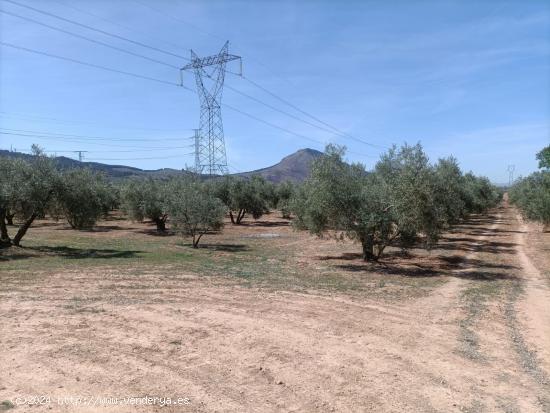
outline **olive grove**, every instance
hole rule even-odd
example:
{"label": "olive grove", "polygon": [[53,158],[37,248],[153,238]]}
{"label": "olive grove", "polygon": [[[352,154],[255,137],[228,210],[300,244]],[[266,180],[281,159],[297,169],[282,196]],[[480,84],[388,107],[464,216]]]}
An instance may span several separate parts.
{"label": "olive grove", "polygon": [[454,159],[441,160],[436,166],[431,165],[420,144],[413,146],[404,145],[400,148],[393,147],[383,155],[372,171],[367,171],[362,164],[347,164],[343,159],[345,148],[328,145],[325,156],[314,161],[310,176],[297,191],[292,203],[292,208],[296,216],[295,225],[318,235],[329,234],[338,238],[347,237],[360,242],[364,260],[377,262],[387,247],[395,245],[406,248],[420,241],[428,248],[437,241],[441,231],[467,214],[494,206],[499,201],[499,192],[484,179],[469,175],[463,176]]}

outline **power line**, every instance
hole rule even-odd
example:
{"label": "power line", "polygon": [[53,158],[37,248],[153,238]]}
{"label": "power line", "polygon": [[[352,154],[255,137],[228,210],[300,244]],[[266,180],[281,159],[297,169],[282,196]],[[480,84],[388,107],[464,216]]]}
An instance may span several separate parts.
{"label": "power line", "polygon": [[[279,97],[273,93],[247,78],[242,76],[245,79],[265,91],[279,100],[320,123],[328,127],[328,128],[321,126],[283,110],[239,90],[229,85],[224,86],[238,94],[243,96],[275,111],[313,127],[338,136],[352,139],[356,141],[372,147],[387,149],[385,146],[373,144],[341,131],[336,128],[312,115],[307,113],[291,103]],[[204,71],[202,71],[204,75],[213,80],[213,77]],[[229,73],[236,74],[231,72]]]}
{"label": "power line", "polygon": [[190,59],[188,58],[156,47],[115,34],[78,22],[74,20],[68,19],[52,13],[29,6],[12,0],[1,0],[3,1],[14,4],[20,7],[23,7],[48,16],[88,29],[99,33],[143,47],[162,53],[183,59],[188,60]]}
{"label": "power line", "polygon": [[[52,0],[55,2],[62,5],[64,7],[74,10],[78,12],[86,15],[91,16],[97,19],[108,23],[114,26],[116,26],[128,31],[133,32],[140,35],[144,35],[144,32],[137,30],[136,29],[122,24],[118,22],[99,15],[83,9],[76,7],[72,4],[67,4],[60,0]],[[177,44],[164,40],[159,37],[156,37],[157,40],[165,44],[175,48],[183,50],[184,48]],[[186,60],[189,58],[175,54],[173,55]],[[148,32],[145,36],[151,36]],[[153,51],[158,48],[153,47]],[[171,52],[167,52],[168,54],[172,54]]]}
{"label": "power line", "polygon": [[[193,90],[183,85],[159,79],[130,72],[114,69],[108,67],[61,56],[24,47],[5,42],[0,41],[0,45],[36,54],[67,61],[98,69],[129,76],[141,79],[183,88],[184,89],[195,93]],[[315,139],[280,126],[265,120],[225,103],[224,105],[231,110],[264,124],[292,135],[318,144],[325,145],[325,143]],[[356,154],[360,156],[371,157],[361,154]],[[349,151],[348,153],[352,154],[353,152]]]}
{"label": "power line", "polygon": [[[248,94],[228,85],[227,87],[235,92],[271,109],[308,125],[317,128],[326,132],[349,138],[367,145],[374,147],[380,146],[368,142],[341,131],[329,124],[303,110],[248,78],[244,78],[249,82],[282,102],[290,106],[301,113],[330,128],[323,127],[278,108]],[[112,49],[158,63],[169,67],[178,69],[177,66],[164,62],[114,46],[77,34],[31,19],[12,13],[0,10],[2,12],[49,28],[64,33],[99,44]],[[2,0],[49,15],[59,18],[61,17],[36,9],[32,7],[20,4],[11,0]],[[94,29],[93,27],[85,25],[83,26],[89,29]],[[63,20],[67,20],[73,23],[78,24],[78,23],[67,19],[61,18]],[[208,78],[212,78],[210,75],[206,74]]]}
{"label": "power line", "polygon": [[[58,27],[52,26],[48,24],[14,13],[3,10],[0,10],[0,13],[16,17],[53,30],[81,39],[118,51],[124,53],[150,61],[156,63],[170,67],[175,69],[179,69],[179,67],[147,56],[137,53],[93,39]],[[2,0],[5,1],[11,1],[9,0]]]}
{"label": "power line", "polygon": [[41,116],[31,114],[17,113],[10,112],[0,111],[0,117],[13,117],[17,118],[28,119],[38,123],[44,123],[73,124],[85,124],[97,126],[101,128],[113,129],[130,130],[150,131],[161,132],[178,132],[182,130],[191,130],[189,129],[170,129],[147,128],[131,127],[127,127],[116,125],[104,125],[106,124],[90,121],[61,119]]}
{"label": "power line", "polygon": [[194,152],[190,152],[192,153],[187,153],[185,154],[172,156],[158,157],[151,157],[129,158],[93,158],[89,160],[98,161],[125,161],[146,160],[157,160],[168,159],[181,158],[182,156],[186,156],[194,154]]}
{"label": "power line", "polygon": [[54,135],[51,137],[69,137],[80,138],[92,140],[105,140],[121,142],[127,141],[130,142],[136,141],[139,142],[149,142],[152,140],[165,140],[172,141],[176,140],[179,141],[182,139],[187,139],[190,137],[180,138],[149,138],[145,137],[127,138],[117,138],[97,136],[70,134],[59,133],[38,131],[33,130],[2,128],[0,126],[0,130],[3,130],[13,132],[20,132],[34,134],[38,134],[35,136],[43,136]]}
{"label": "power line", "polygon": [[262,90],[281,102],[286,104],[301,113],[329,128],[333,130],[333,132],[343,137],[347,137],[361,143],[374,147],[382,148],[387,149],[387,147],[385,146],[373,144],[362,139],[356,137],[348,133],[344,132],[302,109],[259,84],[244,76],[240,76],[244,79],[256,87]]}
{"label": "power line", "polygon": [[[55,141],[79,144],[84,144],[89,145],[100,146],[105,147],[107,144],[102,141],[89,141],[73,138],[57,137],[59,136],[41,135],[28,134],[16,133],[4,132],[0,131],[0,135],[2,135],[28,137],[39,140],[50,142]],[[145,149],[149,150],[148,148],[131,146],[125,145],[117,145],[108,143],[108,147],[121,148],[128,148]]]}
{"label": "power line", "polygon": [[[218,35],[205,30],[201,27],[184,20],[171,14],[165,13],[165,12],[146,3],[139,0],[132,0],[133,2],[149,9],[161,15],[171,19],[179,23],[185,24],[206,35],[215,38],[219,40],[225,41],[225,39]],[[274,71],[273,71],[269,65],[265,64],[258,59],[256,59],[250,56],[246,56],[248,60],[255,62],[266,69],[275,76],[280,79],[293,86],[296,86],[287,79],[282,77]],[[238,45],[233,45],[236,46],[238,49]]]}
{"label": "power line", "polygon": [[104,66],[75,59],[61,56],[20,46],[15,45],[7,42],[0,41],[1,45],[28,52],[41,55],[78,64],[115,73],[122,74],[133,77],[156,82],[173,86],[177,86],[192,91],[192,89],[186,87],[178,84],[160,79],[138,74],[134,73],[111,68]]}
{"label": "power line", "polygon": [[[136,53],[99,41],[59,28],[22,16],[13,13],[0,10],[0,12],[20,18],[48,28],[62,32],[73,36],[79,38],[125,53],[173,68],[178,69],[180,67]],[[342,134],[313,123],[267,103],[235,88],[228,85],[226,87],[235,92],[273,110],[313,127],[317,128],[326,132],[340,135]],[[355,139],[368,145],[377,146],[357,139]],[[212,79],[212,76],[203,71],[208,78]],[[17,4],[19,4],[8,0],[3,0]],[[34,8],[30,7],[29,8],[34,10]],[[300,112],[306,113],[304,112],[300,110]]]}
{"label": "power line", "polygon": [[[151,157],[129,158],[87,158],[88,162],[103,161],[125,161],[148,160],[156,160],[171,159],[180,158],[184,156],[192,155],[194,153],[184,153],[186,154],[172,156],[156,157]],[[80,152],[78,151],[70,151],[73,152]],[[46,151],[49,152],[53,152],[51,151]],[[20,153],[24,153],[26,152],[22,152]]]}
{"label": "power line", "polygon": [[[157,151],[168,150],[172,151],[178,149],[189,149],[189,147],[194,145],[188,145],[186,146],[166,148],[154,148],[156,147],[139,149],[125,150],[113,150],[95,151],[97,150],[85,151],[91,153],[127,153],[144,152]],[[54,153],[72,153],[77,151],[65,150],[45,150],[45,152]]]}

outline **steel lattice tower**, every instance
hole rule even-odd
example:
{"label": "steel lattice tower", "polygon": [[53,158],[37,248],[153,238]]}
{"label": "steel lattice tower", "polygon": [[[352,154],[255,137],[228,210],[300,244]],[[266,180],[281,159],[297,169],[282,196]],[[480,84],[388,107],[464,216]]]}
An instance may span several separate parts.
{"label": "steel lattice tower", "polygon": [[[232,55],[228,53],[229,42],[226,42],[218,54],[201,58],[191,49],[191,62],[180,70],[194,71],[200,103],[200,122],[198,135],[195,139],[195,172],[204,173],[211,175],[228,173],[221,109],[221,104],[226,64],[234,60],[241,60],[240,56]],[[240,70],[242,75],[242,62],[240,62]]]}

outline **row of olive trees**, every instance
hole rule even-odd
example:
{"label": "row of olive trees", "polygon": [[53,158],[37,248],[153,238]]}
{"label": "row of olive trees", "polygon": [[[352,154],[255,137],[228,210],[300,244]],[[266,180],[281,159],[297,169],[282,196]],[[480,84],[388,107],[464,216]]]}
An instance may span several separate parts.
{"label": "row of olive trees", "polygon": [[362,246],[363,258],[368,261],[377,261],[388,246],[397,245],[406,248],[422,239],[427,246],[434,245],[443,229],[455,224],[469,213],[480,213],[497,204],[500,199],[500,192],[485,178],[479,178],[470,173],[463,175],[455,158],[441,159],[435,166],[430,163],[420,144],[413,146],[405,145],[399,149],[393,148],[383,155],[372,171],[366,171],[362,164],[347,164],[343,159],[344,148],[328,145],[325,156],[314,161],[310,176],[298,190],[291,202],[291,208],[296,216],[295,225],[319,235],[328,234],[341,238],[346,237],[359,241]]}
{"label": "row of olive trees", "polygon": [[[98,219],[116,205],[116,197],[114,189],[104,176],[84,169],[62,171],[57,168],[54,160],[44,155],[38,147],[33,147],[34,157],[29,161],[21,159],[0,158],[0,175],[2,179],[0,183],[0,246],[18,245],[36,219],[49,214],[55,218],[65,218],[72,227],[78,229],[91,228]],[[15,235],[11,237],[8,230],[8,225],[14,225],[14,217],[18,219],[18,225]]]}
{"label": "row of olive trees", "polygon": [[[18,245],[36,219],[48,215],[55,219],[65,219],[74,229],[88,229],[93,227],[100,218],[121,205],[131,219],[141,221],[148,218],[156,224],[157,230],[164,231],[169,216],[173,230],[193,238],[193,246],[197,247],[204,233],[222,228],[224,214],[228,212],[233,223],[240,224],[248,213],[256,219],[281,203],[287,205],[293,192],[293,184],[287,183],[278,187],[259,177],[253,177],[247,180],[228,177],[203,183],[192,177],[174,179],[167,181],[148,179],[132,180],[116,185],[107,180],[104,176],[86,169],[60,170],[53,159],[44,155],[38,147],[34,147],[34,157],[29,160],[0,158],[0,216],[0,245],[5,246]],[[13,225],[16,217],[18,226],[13,237],[9,233],[9,226]],[[288,208],[283,208],[288,216]]]}
{"label": "row of olive trees", "polygon": [[222,228],[226,209],[222,201],[215,196],[211,188],[191,177],[175,178],[168,181],[149,179],[132,179],[121,187],[121,205],[131,219],[138,221],[148,219],[155,223],[157,230],[161,232],[166,230],[166,223],[169,218],[175,232],[192,237],[192,246],[197,248],[201,238],[205,234]]}
{"label": "row of olive trees", "polygon": [[524,217],[528,219],[541,222],[545,231],[550,231],[550,145],[538,152],[537,157],[541,170],[517,181],[510,189],[509,195],[511,202],[518,206]]}
{"label": "row of olive trees", "polygon": [[[37,149],[32,161],[0,159],[0,174],[8,178],[0,181],[0,220],[2,245],[18,244],[35,219],[48,214],[55,218],[64,217],[74,229],[91,228],[101,216],[120,205],[134,221],[148,219],[155,223],[158,231],[165,231],[169,219],[172,230],[191,237],[196,248],[205,233],[222,229],[224,216],[228,214],[232,223],[239,226],[248,214],[256,220],[275,207],[288,219],[293,213],[295,227],[307,229],[319,235],[328,233],[358,240],[362,244],[364,260],[377,260],[388,245],[410,246],[420,238],[429,246],[436,242],[441,231],[456,223],[469,213],[481,213],[498,202],[500,195],[487,179],[462,173],[454,158],[443,159],[433,166],[419,145],[393,148],[383,155],[373,171],[368,171],[360,164],[349,164],[343,161],[344,149],[333,146],[328,147],[325,155],[314,162],[310,178],[300,186],[287,182],[276,185],[258,176],[248,178],[224,177],[203,182],[192,176],[168,180],[136,179],[114,186],[101,175],[81,169],[64,172],[57,170],[53,160],[45,156]],[[19,218],[20,225],[13,240],[9,235],[6,224],[14,215]]]}
{"label": "row of olive trees", "polygon": [[[223,219],[227,213],[234,225],[240,225],[247,214],[257,219],[280,204],[288,204],[294,190],[292,183],[285,183],[277,186],[257,176],[248,179],[225,177],[204,182],[192,177],[175,178],[170,180],[142,179],[133,179],[122,185],[121,192],[121,205],[130,218],[137,221],[150,220],[156,224],[157,232],[165,231],[168,219],[174,231],[193,238],[193,247],[197,247],[202,236],[208,232],[222,229]],[[282,215],[289,216],[288,211]]]}

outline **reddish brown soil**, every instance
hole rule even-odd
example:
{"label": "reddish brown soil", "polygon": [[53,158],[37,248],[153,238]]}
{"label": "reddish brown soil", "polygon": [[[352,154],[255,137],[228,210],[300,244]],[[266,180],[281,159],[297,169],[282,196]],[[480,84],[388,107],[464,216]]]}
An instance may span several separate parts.
{"label": "reddish brown soil", "polygon": [[[13,400],[18,396],[49,395],[53,403],[42,406],[17,406],[14,411],[127,412],[131,411],[192,412],[467,412],[550,412],[550,346],[548,333],[550,305],[546,275],[550,268],[548,252],[538,252],[526,245],[531,228],[518,220],[515,211],[505,205],[490,216],[466,223],[442,240],[440,248],[424,255],[414,250],[411,257],[395,255],[379,266],[366,265],[353,254],[358,250],[346,243],[347,255],[329,253],[336,248],[332,240],[305,244],[306,235],[295,235],[286,227],[251,226],[237,230],[260,233],[285,232],[290,238],[283,241],[297,249],[295,265],[309,269],[329,263],[354,277],[408,283],[411,276],[439,280],[422,294],[393,296],[388,300],[379,294],[315,291],[300,292],[241,286],[230,282],[220,283],[184,271],[169,276],[163,267],[133,275],[132,270],[107,267],[58,271],[22,283],[12,276],[4,276],[0,293],[0,400]],[[86,406],[59,406],[54,398],[78,395],[112,397],[145,396],[188,397],[191,404],[176,407]],[[532,254],[545,254],[545,258],[533,261]]]}

